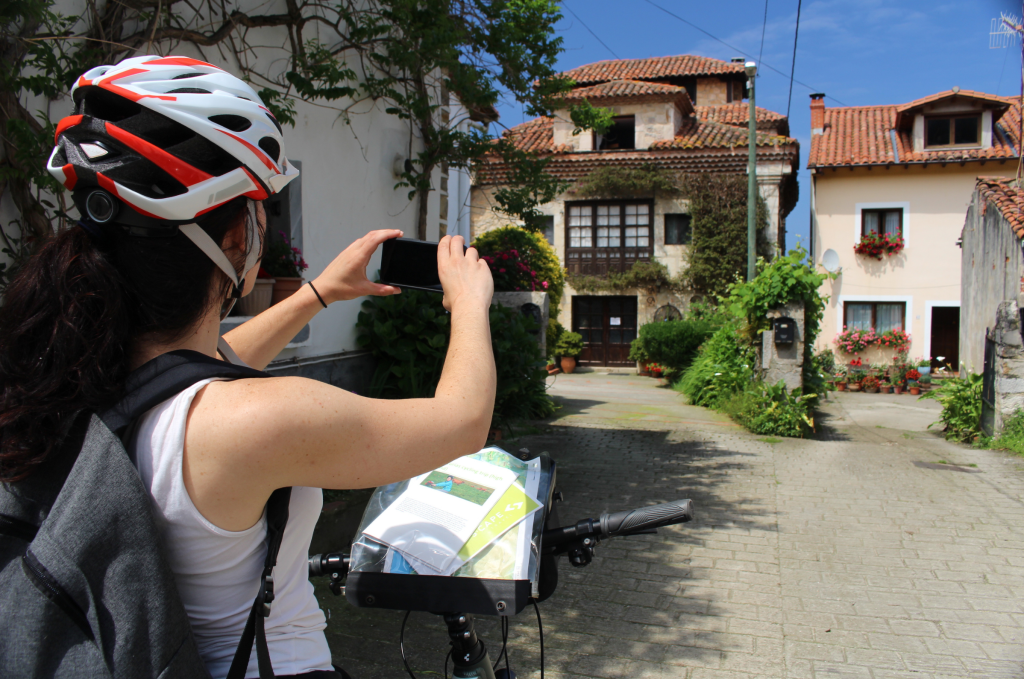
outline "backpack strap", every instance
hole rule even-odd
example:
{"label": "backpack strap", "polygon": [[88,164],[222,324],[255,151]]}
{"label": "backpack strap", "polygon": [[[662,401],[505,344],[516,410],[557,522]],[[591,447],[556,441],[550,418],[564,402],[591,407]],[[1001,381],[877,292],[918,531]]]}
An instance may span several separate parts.
{"label": "backpack strap", "polygon": [[257,659],[260,679],[271,679],[275,676],[272,668],[266,639],[265,622],[270,613],[274,595],[273,569],[275,565],[282,540],[284,529],[288,519],[291,487],[274,490],[267,504],[267,539],[268,551],[261,579],[260,589],[249,615],[240,641],[226,679],[244,679],[249,662],[254,641],[256,642]]}
{"label": "backpack strap", "polygon": [[[135,421],[150,409],[202,380],[217,377],[237,379],[271,377],[268,373],[254,369],[244,364],[222,338],[218,348],[230,363],[190,350],[182,350],[165,353],[141,366],[130,375],[126,384],[125,395],[119,403],[100,416],[111,431],[127,443]],[[254,641],[256,645],[260,679],[272,679],[274,675],[266,639],[265,620],[269,615],[274,597],[274,583],[273,574],[288,518],[291,487],[274,490],[267,504],[267,552],[259,590],[245,627],[228,675],[229,679],[244,679]]]}

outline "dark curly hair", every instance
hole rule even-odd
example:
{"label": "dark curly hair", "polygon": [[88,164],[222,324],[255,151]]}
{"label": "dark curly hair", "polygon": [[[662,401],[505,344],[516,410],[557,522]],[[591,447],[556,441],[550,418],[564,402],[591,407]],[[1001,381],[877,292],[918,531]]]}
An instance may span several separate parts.
{"label": "dark curly hair", "polygon": [[[141,337],[167,343],[177,341],[193,331],[214,299],[226,297],[232,283],[183,233],[169,238],[136,237],[117,227],[107,228],[99,239],[77,226],[58,233],[21,267],[7,289],[0,315],[0,481],[13,482],[26,478],[54,452],[68,434],[78,412],[101,411],[117,402],[128,376],[133,347]],[[198,218],[196,222],[220,245],[229,231],[249,219],[248,199],[239,197]],[[234,264],[241,274],[243,252]],[[213,286],[214,275],[219,276],[223,285]],[[247,249],[260,244],[246,243]]]}

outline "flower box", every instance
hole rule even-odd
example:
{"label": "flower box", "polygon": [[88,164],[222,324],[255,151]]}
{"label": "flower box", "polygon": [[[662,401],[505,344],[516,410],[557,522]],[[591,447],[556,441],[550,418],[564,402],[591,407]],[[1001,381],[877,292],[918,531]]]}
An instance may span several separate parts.
{"label": "flower box", "polygon": [[869,233],[862,236],[861,241],[853,247],[856,254],[868,256],[876,259],[880,261],[886,256],[898,254],[905,247],[902,235],[892,236],[873,233]]}

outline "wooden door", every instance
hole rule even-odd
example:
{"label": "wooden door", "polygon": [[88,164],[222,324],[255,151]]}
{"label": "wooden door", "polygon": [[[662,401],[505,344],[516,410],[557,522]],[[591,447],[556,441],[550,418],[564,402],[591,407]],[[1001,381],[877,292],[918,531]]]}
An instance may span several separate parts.
{"label": "wooden door", "polygon": [[[933,366],[950,365],[955,373],[959,368],[959,307],[933,307],[931,321],[931,357]],[[940,356],[944,358],[940,361],[935,359]]]}
{"label": "wooden door", "polygon": [[577,361],[582,365],[607,366],[630,366],[634,364],[628,357],[632,340],[636,338],[637,326],[637,298],[626,296],[573,296],[572,329],[583,337],[584,349]]}

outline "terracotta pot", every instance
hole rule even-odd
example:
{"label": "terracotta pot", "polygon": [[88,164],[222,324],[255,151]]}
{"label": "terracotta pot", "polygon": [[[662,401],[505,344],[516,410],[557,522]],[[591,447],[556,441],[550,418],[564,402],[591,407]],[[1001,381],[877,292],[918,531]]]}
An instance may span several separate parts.
{"label": "terracotta pot", "polygon": [[296,292],[303,284],[303,279],[300,277],[277,277],[274,285],[271,305],[276,304],[286,299]]}
{"label": "terracotta pot", "polygon": [[898,386],[894,386],[893,389],[895,394],[900,395],[898,394],[902,394],[903,390],[903,387]]}
{"label": "terracotta pot", "polygon": [[878,385],[873,387],[868,387],[863,390],[867,393],[879,393],[879,389]]}
{"label": "terracotta pot", "polygon": [[664,371],[660,370],[654,370],[653,369],[652,374],[654,378],[661,378]]}
{"label": "terracotta pot", "polygon": [[892,387],[890,386],[881,386],[880,388],[880,392],[884,394],[888,394],[892,392]]}
{"label": "terracotta pot", "polygon": [[847,383],[843,382],[836,382],[835,384],[837,391],[846,391],[847,387]]}
{"label": "terracotta pot", "polygon": [[275,279],[271,278],[257,278],[253,290],[247,295],[239,299],[238,304],[239,311],[245,316],[255,316],[261,313],[271,306],[271,302],[275,283]]}
{"label": "terracotta pot", "polygon": [[488,436],[488,440],[498,441],[502,440],[502,430],[499,428],[489,429]]}
{"label": "terracotta pot", "polygon": [[921,390],[919,387],[913,387],[909,388],[910,395],[919,395]]}
{"label": "terracotta pot", "polygon": [[569,374],[573,373],[576,365],[576,361],[575,357],[563,356],[560,362],[563,373]]}
{"label": "terracotta pot", "polygon": [[863,389],[859,383],[850,383],[849,386],[849,391],[854,392],[859,392]]}

